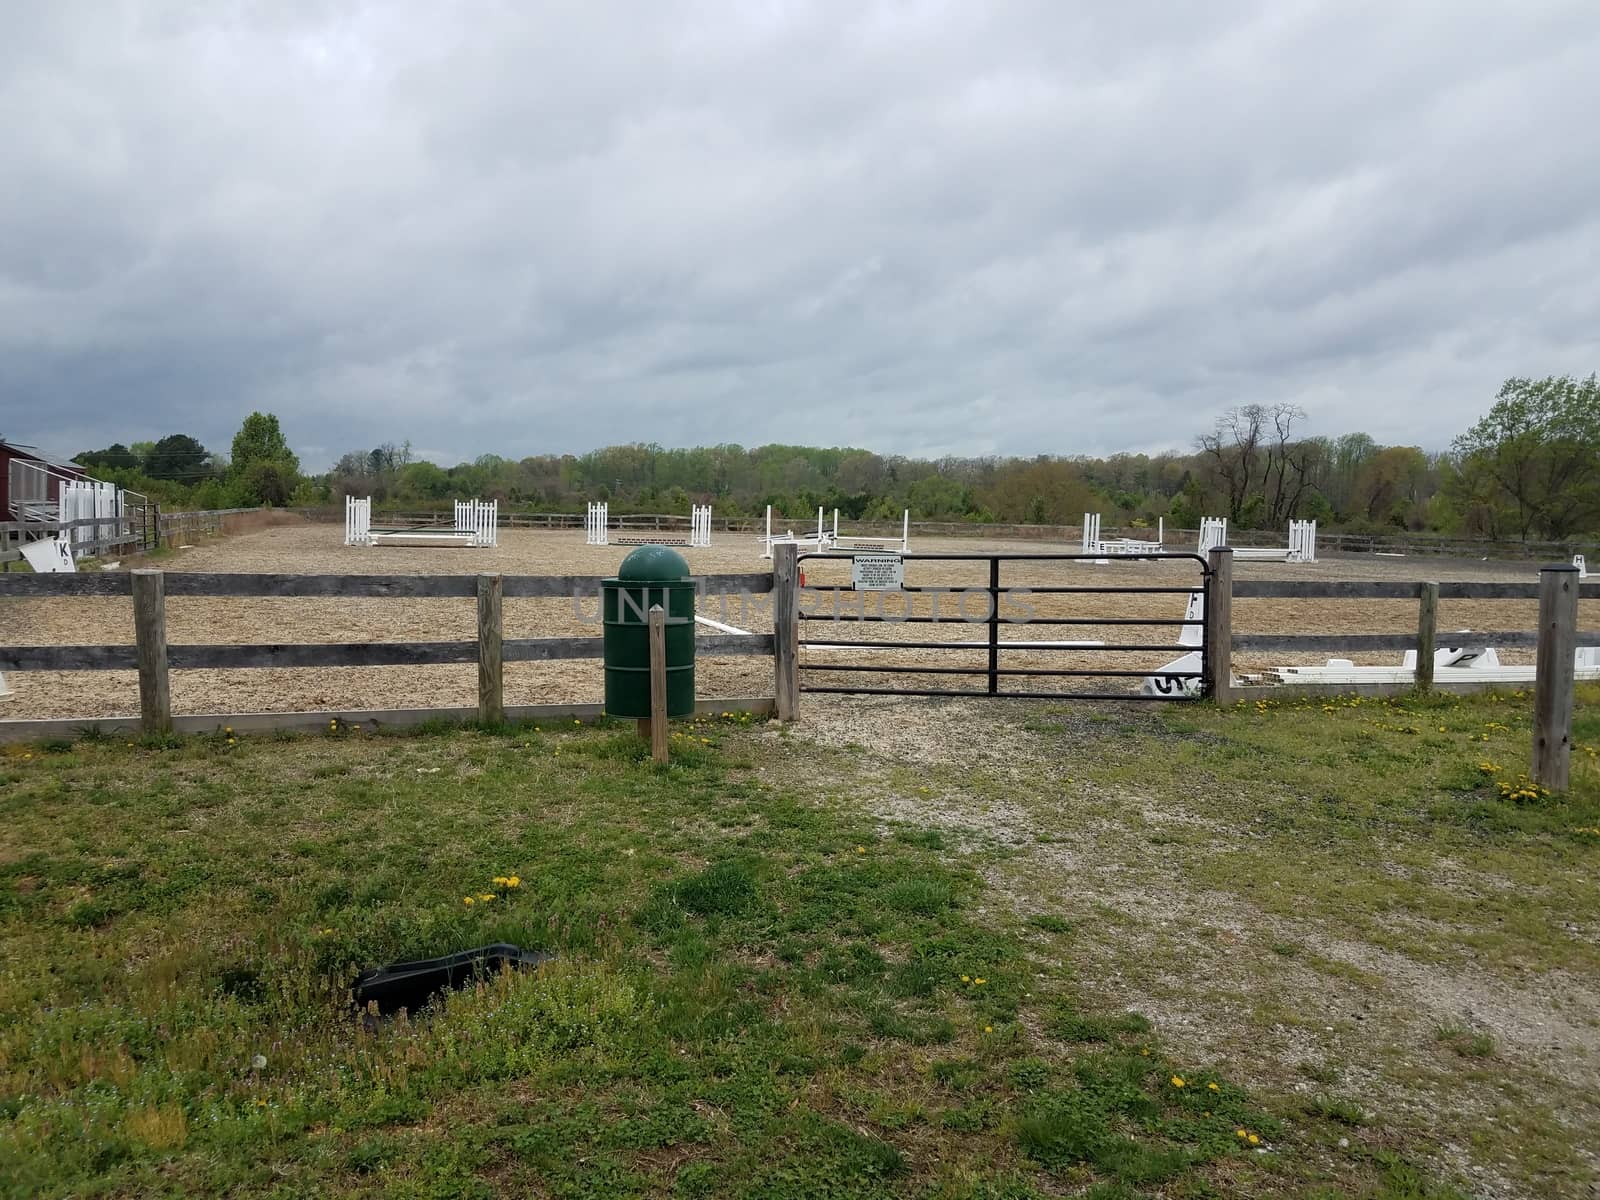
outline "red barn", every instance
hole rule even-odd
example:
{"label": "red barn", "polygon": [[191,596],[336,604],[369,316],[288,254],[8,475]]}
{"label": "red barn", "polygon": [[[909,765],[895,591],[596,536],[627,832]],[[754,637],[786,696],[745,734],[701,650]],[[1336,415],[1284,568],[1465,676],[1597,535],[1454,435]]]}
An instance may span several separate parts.
{"label": "red barn", "polygon": [[85,468],[34,447],[0,440],[0,520],[55,520],[57,515],[62,483],[91,479]]}

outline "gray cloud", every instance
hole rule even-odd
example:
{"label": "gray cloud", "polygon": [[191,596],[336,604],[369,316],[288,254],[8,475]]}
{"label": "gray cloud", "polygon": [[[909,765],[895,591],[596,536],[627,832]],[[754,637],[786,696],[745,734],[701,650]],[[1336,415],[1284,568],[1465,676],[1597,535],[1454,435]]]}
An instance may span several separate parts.
{"label": "gray cloud", "polygon": [[1363,428],[1382,440],[1441,446],[1487,405],[1503,377],[1600,367],[1600,214],[1587,113],[1600,111],[1600,11],[1588,2],[1502,3],[944,3],[362,4],[352,0],[12,3],[0,65],[0,433],[70,451],[184,429],[222,447],[249,409],[273,409],[311,467],[349,449],[407,437],[443,458],[574,450],[621,440],[849,443],[906,453],[1071,453],[1184,446],[1222,407],[1252,401],[1298,400],[1321,433]]}

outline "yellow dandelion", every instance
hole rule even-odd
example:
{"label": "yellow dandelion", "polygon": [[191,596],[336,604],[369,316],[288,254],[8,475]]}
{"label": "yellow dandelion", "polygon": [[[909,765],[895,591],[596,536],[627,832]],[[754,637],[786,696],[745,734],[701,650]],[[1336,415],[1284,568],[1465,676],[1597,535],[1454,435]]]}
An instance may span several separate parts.
{"label": "yellow dandelion", "polygon": [[463,902],[466,906],[470,906],[474,904],[474,898],[470,896],[463,897]]}
{"label": "yellow dandelion", "polygon": [[236,739],[232,737],[227,738],[227,744],[232,745],[236,744]]}
{"label": "yellow dandelion", "polygon": [[231,726],[224,726],[224,733],[230,735],[233,733]]}
{"label": "yellow dandelion", "polygon": [[1242,1128],[1236,1129],[1236,1136],[1240,1138],[1246,1138],[1250,1136],[1246,1130]]}
{"label": "yellow dandelion", "polygon": [[1149,1056],[1150,1051],[1146,1046],[1145,1048],[1141,1048],[1140,1053],[1143,1056]]}
{"label": "yellow dandelion", "polygon": [[482,894],[477,898],[483,902],[491,902],[495,897],[492,893],[488,894]]}
{"label": "yellow dandelion", "polygon": [[993,1029],[992,1025],[987,1025],[983,1028],[985,1033],[992,1033]]}
{"label": "yellow dandelion", "polygon": [[1220,1090],[1219,1085],[1214,1082],[1210,1082],[1207,1086],[1209,1090],[1216,1092]]}
{"label": "yellow dandelion", "polygon": [[970,982],[969,975],[963,974],[960,978],[963,983]]}
{"label": "yellow dandelion", "polygon": [[1181,1076],[1173,1075],[1171,1078],[1171,1084],[1176,1088],[1182,1088],[1185,1086],[1185,1082]]}
{"label": "yellow dandelion", "polygon": [[983,977],[975,977],[973,980],[974,985],[982,985],[986,983],[986,979]]}
{"label": "yellow dandelion", "polygon": [[1248,1135],[1248,1142],[1252,1145],[1258,1145],[1260,1141],[1259,1136],[1253,1133]]}
{"label": "yellow dandelion", "polygon": [[517,889],[520,885],[520,877],[514,875],[507,878],[505,882],[505,887],[512,889]]}
{"label": "yellow dandelion", "polygon": [[866,851],[864,845],[858,845],[856,848],[856,852],[859,854],[864,854]]}

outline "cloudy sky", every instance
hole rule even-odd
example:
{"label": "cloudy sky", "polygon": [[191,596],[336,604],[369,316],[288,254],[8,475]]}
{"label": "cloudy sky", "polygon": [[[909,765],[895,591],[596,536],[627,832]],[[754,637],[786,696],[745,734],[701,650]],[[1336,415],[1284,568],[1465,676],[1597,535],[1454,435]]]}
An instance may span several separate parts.
{"label": "cloudy sky", "polygon": [[1600,6],[1592,0],[1506,2],[1058,0],[843,0],[483,0],[0,0],[0,435],[68,452],[183,430],[221,449],[252,407],[275,411],[309,468],[350,449],[404,439],[438,460],[581,450],[618,441],[848,444],[901,453],[1088,453],[1181,446],[1235,403],[1298,401],[1318,433],[1363,428],[1381,440],[1441,447],[1488,405],[1503,378],[1600,369],[1600,165],[1593,123],[1600,102]]}

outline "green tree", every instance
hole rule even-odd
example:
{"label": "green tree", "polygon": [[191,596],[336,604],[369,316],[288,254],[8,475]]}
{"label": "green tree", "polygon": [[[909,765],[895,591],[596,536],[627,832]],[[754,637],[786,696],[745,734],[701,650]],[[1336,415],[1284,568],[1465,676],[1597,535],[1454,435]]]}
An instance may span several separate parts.
{"label": "green tree", "polygon": [[210,454],[196,438],[183,434],[173,434],[162,438],[153,445],[146,456],[143,465],[144,473],[153,479],[178,481],[192,483],[214,473]]}
{"label": "green tree", "polygon": [[140,458],[126,446],[120,443],[114,443],[103,450],[86,451],[76,456],[75,461],[91,469],[122,470],[135,470],[142,464]]}
{"label": "green tree", "polygon": [[247,502],[276,505],[285,504],[300,482],[298,459],[289,447],[275,415],[252,411],[233,440],[231,472]]}
{"label": "green tree", "polygon": [[244,421],[232,444],[232,469],[242,475],[253,463],[266,462],[277,464],[292,475],[298,475],[299,466],[297,458],[288,446],[277,417],[271,413],[252,412]]}
{"label": "green tree", "polygon": [[1472,482],[1477,503],[1488,501],[1504,508],[1523,541],[1536,532],[1556,540],[1593,527],[1600,516],[1600,387],[1593,374],[1583,381],[1567,376],[1536,379],[1514,378],[1505,381],[1490,412],[1454,442],[1462,480]]}

